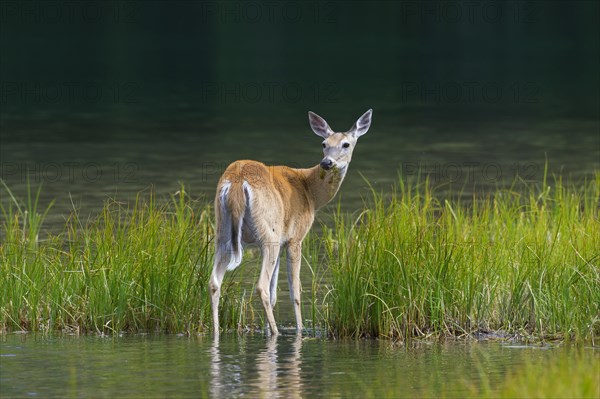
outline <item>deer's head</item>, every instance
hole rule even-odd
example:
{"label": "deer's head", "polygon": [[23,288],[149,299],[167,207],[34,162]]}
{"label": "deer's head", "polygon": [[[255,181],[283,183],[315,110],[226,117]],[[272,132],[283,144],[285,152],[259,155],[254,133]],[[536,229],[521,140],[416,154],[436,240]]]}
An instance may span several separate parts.
{"label": "deer's head", "polygon": [[371,108],[358,119],[350,130],[346,132],[334,132],[323,118],[316,114],[309,111],[309,119],[310,125],[315,134],[325,139],[322,142],[324,157],[320,163],[321,169],[328,170],[335,168],[343,170],[347,167],[351,160],[353,150],[357,142],[358,138],[366,133],[370,127],[372,115],[372,110]]}

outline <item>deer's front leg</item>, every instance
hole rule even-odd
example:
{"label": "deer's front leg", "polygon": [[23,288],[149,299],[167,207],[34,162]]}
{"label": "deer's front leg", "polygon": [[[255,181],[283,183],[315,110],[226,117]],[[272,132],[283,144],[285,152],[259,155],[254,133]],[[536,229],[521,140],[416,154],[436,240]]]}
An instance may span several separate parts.
{"label": "deer's front leg", "polygon": [[294,308],[297,329],[297,333],[301,334],[303,329],[303,325],[301,313],[301,291],[300,272],[301,262],[302,242],[290,242],[287,248],[287,256],[288,278],[290,293],[290,295]]}

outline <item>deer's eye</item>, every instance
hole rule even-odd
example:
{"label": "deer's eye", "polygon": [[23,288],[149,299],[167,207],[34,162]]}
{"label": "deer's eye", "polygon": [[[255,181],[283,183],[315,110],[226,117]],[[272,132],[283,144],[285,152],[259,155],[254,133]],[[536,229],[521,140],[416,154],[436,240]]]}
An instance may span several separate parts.
{"label": "deer's eye", "polygon": [[343,148],[347,148],[351,145],[347,142],[346,142],[345,143],[344,142],[342,146]]}
{"label": "deer's eye", "polygon": [[322,143],[322,147],[325,148],[326,148],[326,143]]}

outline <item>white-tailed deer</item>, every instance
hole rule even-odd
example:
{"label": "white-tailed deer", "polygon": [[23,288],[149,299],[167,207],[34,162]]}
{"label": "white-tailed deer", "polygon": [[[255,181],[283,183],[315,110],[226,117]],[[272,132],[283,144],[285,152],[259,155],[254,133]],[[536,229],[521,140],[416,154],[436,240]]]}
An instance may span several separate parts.
{"label": "white-tailed deer", "polygon": [[243,244],[256,243],[262,250],[262,266],[256,289],[264,307],[271,333],[279,334],[273,315],[273,308],[275,304],[279,266],[280,249],[286,247],[289,289],[295,313],[297,332],[301,333],[303,327],[300,304],[301,289],[300,284],[301,249],[303,239],[313,224],[315,212],[330,201],[336,194],[345,176],[358,138],[367,132],[371,124],[372,110],[368,111],[359,118],[351,129],[344,133],[334,133],[325,120],[312,112],[308,113],[311,129],[324,139],[322,143],[324,156],[319,164],[311,168],[299,169],[282,166],[267,166],[257,161],[245,160],[236,161],[229,165],[219,180],[215,200],[216,231],[214,267],[209,282],[215,336],[219,333],[218,310],[222,280],[226,271],[235,269],[242,261]]}

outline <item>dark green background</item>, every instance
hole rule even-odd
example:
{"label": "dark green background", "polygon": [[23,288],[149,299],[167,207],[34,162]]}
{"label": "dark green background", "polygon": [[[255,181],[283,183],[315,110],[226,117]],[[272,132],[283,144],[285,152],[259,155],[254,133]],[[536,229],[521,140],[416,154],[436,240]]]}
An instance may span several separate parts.
{"label": "dark green background", "polygon": [[582,178],[600,169],[600,44],[600,4],[595,1],[440,1],[326,2],[74,1],[3,1],[0,8],[0,132],[1,177],[18,192],[23,192],[28,177],[34,184],[43,183],[45,196],[67,203],[64,212],[71,208],[68,192],[95,208],[116,191],[127,196],[152,184],[160,192],[175,192],[180,180],[211,198],[218,175],[232,161],[242,157],[306,167],[320,161],[320,141],[309,131],[306,114],[309,109],[325,117],[335,130],[347,130],[366,109],[374,108],[373,126],[356,150],[351,173],[340,192],[355,208],[366,191],[358,172],[387,190],[399,171],[420,165],[439,182],[496,184],[522,174],[530,181],[541,181],[546,157],[552,171]]}
{"label": "dark green background", "polygon": [[[226,124],[234,128],[246,123],[273,128],[285,128],[305,122],[305,112],[309,107],[348,127],[353,117],[373,106],[381,124],[401,124],[410,119],[450,118],[454,124],[472,119],[561,116],[599,119],[599,5],[596,1],[506,2],[479,1],[292,2],[116,1],[112,2],[8,1],[2,3],[1,49],[2,114],[12,116],[48,110],[47,119],[62,119],[66,125],[64,131],[46,130],[37,134],[64,136],[71,124],[77,126],[80,114],[90,114],[85,121],[105,128],[69,134],[69,139],[95,136],[108,140],[122,137],[121,127],[124,122],[136,133],[162,136],[183,131],[195,134],[211,134],[201,123],[216,129]],[[9,140],[31,136],[21,128],[38,126],[30,118],[13,124],[11,118],[3,121],[2,139]]]}

